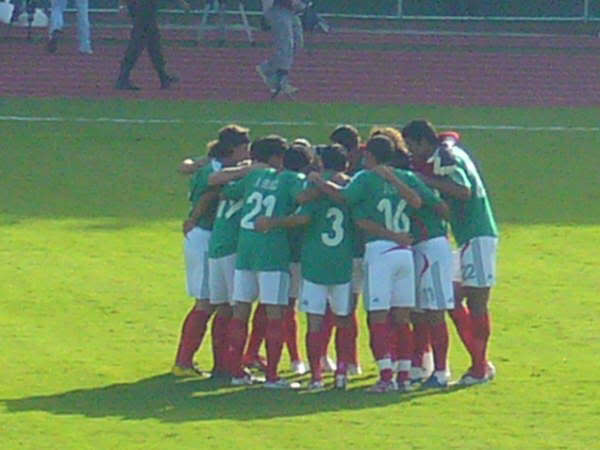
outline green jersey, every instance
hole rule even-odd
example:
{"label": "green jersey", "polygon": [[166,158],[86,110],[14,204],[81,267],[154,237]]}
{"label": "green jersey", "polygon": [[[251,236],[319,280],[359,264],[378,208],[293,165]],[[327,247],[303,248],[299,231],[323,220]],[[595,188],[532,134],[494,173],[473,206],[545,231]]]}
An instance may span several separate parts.
{"label": "green jersey", "polygon": [[410,216],[410,227],[411,233],[416,243],[437,237],[446,236],[448,231],[447,222],[435,212],[434,207],[442,202],[439,192],[430,188],[417,177],[413,177],[414,184],[409,184],[409,186],[417,191],[422,200],[422,204],[420,208],[415,210]]}
{"label": "green jersey", "polygon": [[290,248],[286,229],[277,228],[265,233],[255,231],[254,222],[258,216],[275,217],[280,217],[292,214],[296,208],[296,197],[303,189],[305,175],[294,172],[286,171],[278,173],[274,168],[254,170],[237,182],[227,186],[223,189],[223,193],[230,199],[243,199],[243,207],[241,212],[240,229],[237,252],[236,268],[241,270],[264,271],[288,271],[290,260]]}
{"label": "green jersey", "polygon": [[[413,208],[408,207],[406,200],[400,195],[394,186],[372,171],[364,170],[357,173],[348,184],[340,192],[350,205],[355,219],[368,219],[394,232],[410,232],[410,221],[408,216],[412,214]],[[414,183],[415,175],[398,169],[397,174],[400,179],[408,184]],[[381,240],[380,236],[365,233],[366,242]]]}
{"label": "green jersey", "polygon": [[474,237],[486,236],[497,237],[498,231],[492,211],[490,202],[484,185],[475,165],[465,151],[454,145],[451,150],[456,160],[456,164],[453,169],[448,175],[452,181],[471,190],[471,197],[465,202],[449,196],[447,200],[451,209],[451,228],[457,243],[460,247]]}
{"label": "green jersey", "polygon": [[[196,205],[202,195],[211,189],[208,183],[208,179],[211,174],[220,170],[221,165],[217,160],[213,160],[197,170],[191,177],[190,182],[188,198],[191,204],[190,213]],[[212,228],[217,201],[210,205],[210,206],[207,212],[200,217],[196,222],[196,226],[206,230],[211,230]]]}
{"label": "green jersey", "polygon": [[[325,196],[321,197],[302,206],[298,214],[311,217],[311,221],[305,229],[301,252],[301,269],[303,278],[317,284],[328,285],[341,284],[350,282],[352,274],[352,261],[354,245],[354,225],[351,219],[349,207],[334,202]],[[328,179],[334,173],[326,171],[324,178]]]}
{"label": "green jersey", "polygon": [[209,243],[209,249],[208,254],[209,258],[221,258],[235,253],[237,249],[240,221],[243,204],[242,200],[221,199],[218,204],[217,210]]}

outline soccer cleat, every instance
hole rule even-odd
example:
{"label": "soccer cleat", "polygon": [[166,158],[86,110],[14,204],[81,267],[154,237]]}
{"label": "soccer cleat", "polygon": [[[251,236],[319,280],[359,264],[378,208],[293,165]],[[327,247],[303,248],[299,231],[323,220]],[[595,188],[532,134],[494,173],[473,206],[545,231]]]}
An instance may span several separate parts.
{"label": "soccer cleat", "polygon": [[180,80],[178,76],[174,75],[167,75],[161,78],[161,84],[160,88],[162,89],[166,89],[170,88],[173,84],[178,83]]}
{"label": "soccer cleat", "polygon": [[492,381],[496,376],[496,369],[494,365],[493,365],[491,361],[487,361],[486,376],[487,379],[488,377],[488,381]]}
{"label": "soccer cleat", "polygon": [[362,367],[360,365],[356,364],[349,364],[347,368],[347,374],[350,375],[362,375],[363,373]]}
{"label": "soccer cleat", "polygon": [[411,367],[410,372],[410,380],[411,384],[415,385],[421,383],[423,383],[426,379],[426,371],[424,368],[420,367]]}
{"label": "soccer cleat", "polygon": [[303,361],[299,360],[297,361],[293,361],[292,364],[292,372],[293,372],[298,375],[303,375],[307,373],[308,369],[306,365]]}
{"label": "soccer cleat", "polygon": [[376,384],[367,389],[367,392],[372,393],[386,393],[393,392],[398,390],[396,383],[393,379],[388,381],[380,379]]}
{"label": "soccer cleat", "polygon": [[115,84],[115,89],[122,90],[138,91],[141,89],[140,88],[134,85],[128,80],[123,80],[119,79]]}
{"label": "soccer cleat", "polygon": [[336,364],[328,355],[321,357],[321,365],[324,373],[330,373],[335,372],[336,368]]}
{"label": "soccer cleat", "polygon": [[421,385],[422,389],[444,389],[448,387],[448,379],[445,375],[439,376],[434,373]]}
{"label": "soccer cleat", "polygon": [[60,30],[54,30],[51,35],[47,43],[46,48],[47,52],[50,53],[54,53],[57,51],[58,47],[58,40],[59,40],[62,33],[62,31]]}
{"label": "soccer cleat", "polygon": [[266,361],[263,357],[259,356],[255,357],[256,358],[251,357],[247,357],[245,356],[243,360],[243,365],[248,368],[262,371],[263,373],[266,372],[266,368],[267,366]]}
{"label": "soccer cleat", "polygon": [[174,365],[171,370],[171,372],[174,376],[181,377],[199,377],[204,375],[202,371],[201,371],[195,367],[183,367],[178,365]]}
{"label": "soccer cleat", "polygon": [[336,375],[335,379],[334,388],[337,390],[346,390],[347,388],[347,376],[342,374],[338,374],[340,375]]}
{"label": "soccer cleat", "polygon": [[325,385],[323,381],[324,380],[311,380],[307,387],[308,391],[313,392],[319,392],[324,390],[325,389]]}
{"label": "soccer cleat", "polygon": [[397,389],[396,390],[401,393],[406,393],[411,392],[415,390],[415,385],[410,382],[410,380],[404,380],[406,381],[396,382]]}
{"label": "soccer cleat", "polygon": [[291,382],[287,380],[281,378],[274,381],[266,381],[263,386],[266,388],[271,389],[299,389],[301,385],[297,382]]}

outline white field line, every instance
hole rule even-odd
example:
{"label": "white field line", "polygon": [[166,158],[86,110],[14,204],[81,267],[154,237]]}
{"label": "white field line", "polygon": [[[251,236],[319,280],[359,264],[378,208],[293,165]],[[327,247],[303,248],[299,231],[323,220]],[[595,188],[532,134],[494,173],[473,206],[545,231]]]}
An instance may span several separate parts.
{"label": "white field line", "polygon": [[[300,126],[304,127],[323,126],[337,126],[340,122],[294,121],[285,121],[281,120],[265,121],[235,119],[237,120],[199,120],[177,119],[136,119],[103,117],[95,118],[50,116],[46,117],[24,116],[0,116],[0,122],[57,122],[102,123],[145,124],[174,124],[191,123],[215,125],[225,125],[231,123],[238,123],[249,126]],[[488,125],[466,124],[437,124],[438,128],[448,129],[504,131],[551,132],[600,132],[600,127],[562,126],[538,126],[516,125]],[[384,124],[383,123],[353,123],[358,127],[370,127]]]}

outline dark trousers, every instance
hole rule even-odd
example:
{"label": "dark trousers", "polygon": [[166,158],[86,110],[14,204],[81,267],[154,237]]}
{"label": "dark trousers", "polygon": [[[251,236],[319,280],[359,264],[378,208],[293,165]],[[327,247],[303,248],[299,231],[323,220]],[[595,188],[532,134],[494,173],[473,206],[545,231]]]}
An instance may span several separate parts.
{"label": "dark trousers", "polygon": [[165,69],[165,61],[162,53],[160,41],[160,34],[157,19],[157,14],[158,4],[157,0],[138,0],[135,5],[129,9],[133,22],[133,27],[131,31],[130,40],[122,62],[119,77],[120,80],[129,80],[129,75],[142,51],[146,46],[153,66],[162,81],[167,75]]}

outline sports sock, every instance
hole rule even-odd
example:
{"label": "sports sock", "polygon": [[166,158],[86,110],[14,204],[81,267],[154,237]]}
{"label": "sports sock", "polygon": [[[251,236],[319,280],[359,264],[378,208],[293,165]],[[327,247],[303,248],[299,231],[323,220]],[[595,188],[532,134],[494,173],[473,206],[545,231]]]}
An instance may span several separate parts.
{"label": "sports sock", "polygon": [[334,315],[328,305],[321,327],[321,331],[322,339],[323,340],[321,349],[323,357],[327,356],[328,352],[328,348],[331,338],[335,321]]}
{"label": "sports sock", "polygon": [[217,314],[213,320],[211,329],[212,337],[212,345],[214,364],[214,370],[224,371],[228,368],[227,359],[228,353],[227,330],[231,316],[225,316],[221,314]]}
{"label": "sports sock", "polygon": [[447,359],[449,347],[449,341],[447,323],[443,321],[439,323],[431,326],[431,338],[433,353],[435,368],[436,371],[446,371]]}
{"label": "sports sock", "polygon": [[192,309],[185,318],[182,328],[181,335],[176,358],[176,364],[181,367],[192,367],[194,354],[198,350],[206,331],[208,321],[210,317],[209,313],[205,311],[196,309]]}
{"label": "sports sock", "polygon": [[337,362],[336,369],[336,375],[345,375],[349,364],[354,364],[353,356],[353,352],[356,348],[354,331],[351,326],[349,327],[342,327],[338,326],[336,329],[335,342]]}
{"label": "sports sock", "polygon": [[283,319],[268,319],[266,333],[267,363],[267,368],[266,375],[267,381],[276,381],[279,379],[278,372],[278,366],[281,356],[283,346],[284,334],[284,324]]}
{"label": "sports sock", "polygon": [[414,345],[413,332],[409,323],[403,323],[403,324],[393,326],[397,329],[398,345],[398,358],[397,369],[398,373],[397,376],[398,381],[407,381],[410,377],[410,373],[411,361],[414,350]]}
{"label": "sports sock", "polygon": [[414,351],[412,357],[412,366],[421,368],[423,365],[423,357],[426,352],[429,351],[430,345],[430,327],[428,322],[424,321],[413,323]]}
{"label": "sports sock", "polygon": [[462,303],[457,303],[454,309],[450,311],[450,316],[454,323],[457,331],[462,342],[466,349],[469,353],[473,362],[474,362],[473,337],[473,324],[470,310]]}
{"label": "sports sock", "polygon": [[491,322],[489,313],[484,313],[483,315],[479,316],[472,315],[473,329],[473,350],[476,357],[474,363],[472,371],[473,376],[480,378],[485,376],[487,368],[487,347],[491,331]]}
{"label": "sports sock", "polygon": [[295,308],[291,307],[286,308],[284,315],[285,327],[285,340],[286,346],[292,362],[298,361],[301,359],[299,354],[298,343],[298,325]]}
{"label": "sports sock", "polygon": [[350,333],[348,337],[349,357],[349,363],[359,366],[358,349],[358,339],[359,331],[358,320],[356,311],[354,311],[351,318],[351,322]]}
{"label": "sports sock", "polygon": [[258,355],[260,347],[265,336],[267,321],[266,311],[264,305],[258,305],[254,313],[252,321],[252,329],[245,355],[245,359],[249,359],[253,360],[258,359]]}
{"label": "sports sock", "polygon": [[385,381],[390,381],[393,376],[390,354],[390,343],[389,338],[390,334],[389,329],[389,324],[386,320],[385,322],[373,322],[369,324],[370,340],[370,345],[372,352],[380,371],[380,378]]}
{"label": "sports sock", "polygon": [[246,342],[248,327],[246,322],[236,318],[231,318],[227,331],[228,338],[229,358],[229,362],[230,366],[229,369],[233,377],[243,377],[244,373],[242,365],[242,360],[243,350]]}
{"label": "sports sock", "polygon": [[321,352],[322,339],[320,331],[314,332],[307,331],[306,336],[306,346],[312,377],[311,377],[313,381],[322,380]]}

